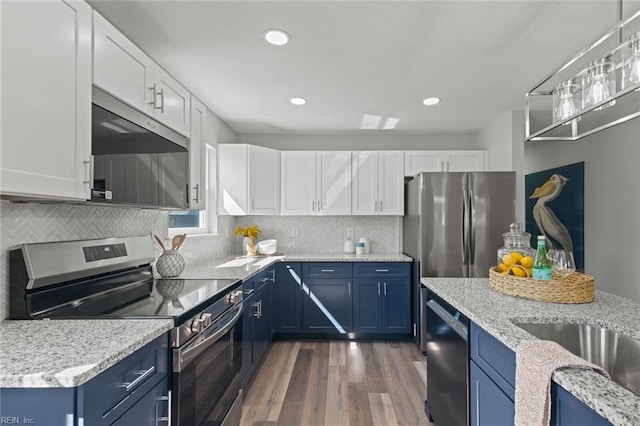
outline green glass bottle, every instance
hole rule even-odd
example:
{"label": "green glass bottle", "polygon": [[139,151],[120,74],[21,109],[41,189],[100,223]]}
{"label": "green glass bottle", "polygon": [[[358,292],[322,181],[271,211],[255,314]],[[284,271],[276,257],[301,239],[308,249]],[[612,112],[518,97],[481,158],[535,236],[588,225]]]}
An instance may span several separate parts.
{"label": "green glass bottle", "polygon": [[537,249],[533,265],[532,272],[532,278],[540,280],[552,280],[552,265],[551,261],[548,257],[547,254],[545,238],[543,235],[537,236]]}

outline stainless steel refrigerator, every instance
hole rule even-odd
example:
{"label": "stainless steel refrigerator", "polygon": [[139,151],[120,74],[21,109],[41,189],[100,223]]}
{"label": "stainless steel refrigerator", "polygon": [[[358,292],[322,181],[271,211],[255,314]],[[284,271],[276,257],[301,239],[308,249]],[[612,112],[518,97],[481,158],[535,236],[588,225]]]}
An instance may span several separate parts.
{"label": "stainless steel refrigerator", "polygon": [[515,221],[515,172],[425,172],[417,175],[405,185],[405,215],[403,219],[403,252],[414,259],[413,267],[414,335],[422,351],[426,352],[426,319],[424,311],[427,296],[421,291],[420,277],[488,277],[488,269],[496,263],[496,250],[503,245],[502,233],[509,231],[509,225]]}

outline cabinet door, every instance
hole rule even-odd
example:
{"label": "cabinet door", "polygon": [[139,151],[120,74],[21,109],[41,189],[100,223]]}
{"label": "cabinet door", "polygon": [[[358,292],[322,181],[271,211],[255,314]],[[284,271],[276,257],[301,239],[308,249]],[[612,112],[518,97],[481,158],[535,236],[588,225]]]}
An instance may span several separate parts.
{"label": "cabinet door", "polygon": [[249,200],[249,214],[256,215],[278,215],[280,210],[280,152],[276,150],[257,146],[248,145],[248,157],[249,165],[248,169],[249,179],[249,186],[248,190]]}
{"label": "cabinet door", "polygon": [[445,163],[445,167],[443,171],[459,172],[466,171],[481,171],[485,170],[485,151],[447,151],[444,159]]}
{"label": "cabinet door", "polygon": [[380,301],[382,292],[382,285],[380,281],[375,279],[363,280],[356,279],[354,282],[353,303],[354,315],[354,331],[357,333],[377,333],[381,331],[381,318],[382,314]]}
{"label": "cabinet door", "polygon": [[378,153],[373,151],[354,151],[352,155],[352,214],[357,215],[372,215],[377,214],[379,181],[378,176],[379,172],[378,161]]}
{"label": "cabinet door", "polygon": [[410,333],[410,313],[411,309],[410,300],[410,283],[408,278],[406,279],[396,279],[388,280],[386,279],[382,281],[382,331],[390,333]]}
{"label": "cabinet door", "polygon": [[254,317],[253,342],[253,364],[256,365],[259,363],[263,356],[270,340],[270,333],[269,322],[270,310],[269,285],[267,285],[256,295],[257,311],[258,309],[257,317]]}
{"label": "cabinet door", "polygon": [[444,160],[441,151],[405,151],[404,172],[404,176],[411,177],[421,172],[437,172],[443,170],[443,164]]}
{"label": "cabinet door", "polygon": [[158,154],[158,175],[159,189],[158,205],[168,207],[175,207],[183,209],[187,209],[187,177],[184,173],[188,159],[188,153],[166,153],[164,154]]}
{"label": "cabinet door", "polygon": [[154,81],[155,93],[152,100],[154,103],[154,117],[168,126],[189,137],[190,131],[190,93],[176,80],[161,68],[156,65],[154,69]]}
{"label": "cabinet door", "polygon": [[248,181],[247,158],[248,145],[244,144],[220,144],[218,147],[218,214],[223,215],[234,215],[232,216],[246,215],[248,211],[247,194]]}
{"label": "cabinet door", "polygon": [[470,420],[470,425],[475,426],[494,425],[498,426],[502,425],[506,426],[513,425],[515,412],[514,403],[471,359],[470,364]]}
{"label": "cabinet door", "polygon": [[146,113],[152,113],[151,101],[153,90],[153,71],[155,64],[151,59],[98,13],[93,11],[93,35],[93,83],[118,98]]}
{"label": "cabinet door", "polygon": [[316,161],[315,152],[309,151],[283,151],[281,155],[281,215],[312,215],[316,214]]}
{"label": "cabinet door", "polygon": [[138,401],[134,405],[112,424],[112,426],[129,426],[133,425],[140,426],[152,426],[157,425],[161,422],[167,422],[170,402],[168,395],[168,379],[166,377],[160,382],[150,391]]}
{"label": "cabinet door", "polygon": [[21,195],[55,199],[85,200],[90,197],[91,116],[91,8],[83,1],[55,1],[42,2],[3,2],[0,25],[2,58],[1,81],[2,124],[1,128],[2,154],[0,160],[0,193],[7,195]]}
{"label": "cabinet door", "polygon": [[189,160],[190,179],[189,182],[190,187],[189,194],[189,208],[193,210],[202,210],[206,208],[206,173],[205,169],[206,163],[205,159],[206,157],[205,140],[206,118],[207,113],[206,107],[192,95],[191,100],[191,112],[190,116],[191,124],[190,137]]}
{"label": "cabinet door", "polygon": [[255,305],[255,299],[253,295],[246,297],[243,301],[242,328],[242,383],[244,387],[249,380],[254,368],[253,363],[253,350],[254,318],[257,314],[257,305]]}
{"label": "cabinet door", "polygon": [[276,279],[273,285],[273,300],[274,306],[272,310],[272,318],[276,333],[298,333],[302,331],[302,318],[301,314],[302,302],[302,297],[301,263],[278,263],[276,266],[275,275]]}
{"label": "cabinet door", "polygon": [[590,426],[611,426],[610,422],[579,400],[576,397],[554,382],[552,382],[551,397],[551,414],[550,425],[555,426],[569,426],[573,425]]}
{"label": "cabinet door", "polygon": [[307,288],[303,290],[303,331],[313,333],[337,333],[344,334],[351,331],[352,327],[352,306],[351,283],[344,280],[332,279],[305,279],[305,283]]}
{"label": "cabinet door", "polygon": [[316,210],[316,214],[321,215],[351,215],[351,151],[336,151],[334,152],[316,152],[316,206],[320,205]]}
{"label": "cabinet door", "polygon": [[378,154],[378,194],[377,213],[383,215],[404,215],[404,156],[402,151],[380,151]]}

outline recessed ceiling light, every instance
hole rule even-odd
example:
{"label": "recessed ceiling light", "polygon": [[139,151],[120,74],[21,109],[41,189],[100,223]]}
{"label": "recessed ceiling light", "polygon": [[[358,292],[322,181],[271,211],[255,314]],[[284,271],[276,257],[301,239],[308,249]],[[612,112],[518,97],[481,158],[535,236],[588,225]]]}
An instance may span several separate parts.
{"label": "recessed ceiling light", "polygon": [[287,44],[290,40],[290,36],[284,31],[279,29],[272,29],[265,31],[264,36],[267,42],[273,45],[280,46]]}
{"label": "recessed ceiling light", "polygon": [[423,104],[429,106],[435,105],[439,103],[440,101],[440,99],[436,97],[430,97],[423,100]]}
{"label": "recessed ceiling light", "polygon": [[299,106],[306,104],[306,99],[299,97],[295,97],[290,99],[291,104]]}

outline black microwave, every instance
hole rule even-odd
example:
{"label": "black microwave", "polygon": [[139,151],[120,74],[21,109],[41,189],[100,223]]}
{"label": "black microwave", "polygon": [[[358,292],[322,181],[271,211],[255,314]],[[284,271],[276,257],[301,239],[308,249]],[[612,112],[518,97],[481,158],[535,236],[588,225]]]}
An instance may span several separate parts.
{"label": "black microwave", "polygon": [[92,158],[93,182],[91,194],[91,202],[148,208],[177,209],[188,209],[188,197],[189,159],[188,153],[189,139],[118,99],[93,86],[92,97]]}

